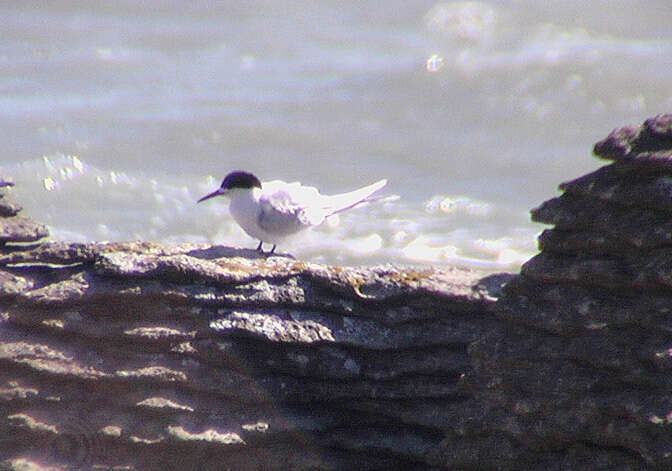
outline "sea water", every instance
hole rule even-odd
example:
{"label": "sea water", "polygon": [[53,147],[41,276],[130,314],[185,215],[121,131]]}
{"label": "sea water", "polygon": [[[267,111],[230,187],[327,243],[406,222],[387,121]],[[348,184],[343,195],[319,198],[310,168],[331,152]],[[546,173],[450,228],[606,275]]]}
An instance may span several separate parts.
{"label": "sea water", "polygon": [[23,213],[49,225],[54,240],[83,241],[151,240],[168,243],[205,242],[254,248],[257,244],[232,222],[222,198],[196,205],[196,199],[217,188],[229,170],[250,170],[264,180],[302,181],[328,194],[348,191],[386,177],[389,181],[381,200],[340,215],[277,250],[308,260],[340,265],[390,263],[475,266],[489,270],[515,270],[536,252],[536,236],[544,227],[529,220],[529,209],[558,194],[557,185],[603,165],[591,156],[592,145],[611,130],[672,109],[672,3],[666,1],[580,2],[493,1],[489,2],[375,1],[219,1],[80,1],[42,2],[28,1],[0,3],[0,173],[16,180],[13,196],[26,207]]}

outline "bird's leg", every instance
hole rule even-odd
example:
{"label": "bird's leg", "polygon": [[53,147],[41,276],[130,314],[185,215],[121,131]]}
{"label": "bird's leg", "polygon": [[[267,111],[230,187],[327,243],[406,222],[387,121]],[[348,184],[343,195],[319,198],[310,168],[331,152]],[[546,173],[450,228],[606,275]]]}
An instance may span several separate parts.
{"label": "bird's leg", "polygon": [[263,241],[260,240],[259,245],[258,245],[256,250],[263,253],[263,249],[262,244],[263,246]]}
{"label": "bird's leg", "polygon": [[273,254],[275,250],[276,246],[275,244],[274,244],[270,252],[269,253],[269,254]]}

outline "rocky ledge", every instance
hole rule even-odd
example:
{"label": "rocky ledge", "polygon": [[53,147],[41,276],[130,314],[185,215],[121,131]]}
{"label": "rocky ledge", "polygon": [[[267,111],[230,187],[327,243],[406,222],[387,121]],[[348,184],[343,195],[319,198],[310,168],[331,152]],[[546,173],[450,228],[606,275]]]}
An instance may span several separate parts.
{"label": "rocky ledge", "polygon": [[48,231],[45,225],[39,224],[28,218],[20,217],[16,215],[22,210],[22,206],[10,200],[5,193],[6,189],[14,186],[14,183],[8,179],[0,176],[0,247],[9,242],[19,243],[34,242],[48,236]]}
{"label": "rocky ledge", "polygon": [[305,263],[288,257],[265,257],[251,250],[185,244],[171,247],[148,243],[79,244],[48,242],[31,246],[8,244],[0,253],[0,437],[0,455],[11,470],[29,465],[60,469],[281,469],[423,469],[427,453],[444,439],[443,429],[453,420],[465,398],[458,390],[459,378],[468,366],[467,346],[480,336],[492,318],[487,313],[499,287],[499,280],[468,270],[403,269],[391,267],[349,269]]}
{"label": "rocky ledge", "polygon": [[640,125],[616,130],[594,147],[597,157],[615,161],[591,173],[559,186],[564,193],[532,210],[532,220],[555,225],[539,236],[540,253],[522,266],[521,275],[509,282],[495,309],[498,319],[504,321],[469,347],[471,366],[463,385],[474,396],[475,415],[469,420],[470,430],[497,443],[497,459],[510,463],[517,460],[553,469],[672,469],[672,249],[672,115],[660,115]]}
{"label": "rocky ledge", "polygon": [[[524,265],[520,274],[488,275],[465,269],[355,268],[328,267],[241,249],[195,245],[164,246],[150,243],[76,244],[38,241],[45,230],[33,231],[30,245],[25,236],[7,237],[0,253],[0,454],[7,469],[467,470],[664,470],[672,468],[672,267],[672,115],[665,115],[616,131],[595,146],[596,155],[615,162],[560,187],[565,193],[533,210],[533,219],[555,226],[540,235],[540,253]],[[19,216],[8,211],[0,225]]]}

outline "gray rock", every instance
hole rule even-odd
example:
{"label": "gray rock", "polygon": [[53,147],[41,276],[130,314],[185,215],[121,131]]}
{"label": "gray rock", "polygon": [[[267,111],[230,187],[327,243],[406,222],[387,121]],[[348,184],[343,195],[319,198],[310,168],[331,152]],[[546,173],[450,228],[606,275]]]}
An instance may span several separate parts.
{"label": "gray rock", "polygon": [[542,252],[524,264],[521,269],[521,274],[533,280],[545,283],[565,283],[596,288],[619,289],[634,288],[633,275],[624,261],[612,258],[586,257],[573,256],[567,257],[546,252]]}
{"label": "gray rock", "polygon": [[569,194],[580,196],[589,199],[597,199],[620,205],[655,209],[669,214],[672,209],[672,173],[656,173],[643,175],[636,172],[632,172],[624,174],[615,168],[616,163],[612,165],[603,167],[589,174],[566,183],[560,184],[560,189]]}
{"label": "gray rock", "polygon": [[[537,222],[555,225],[555,229],[562,231],[596,231],[608,234],[626,229],[655,230],[659,227],[668,227],[670,220],[670,214],[652,207],[645,208],[624,206],[597,199],[587,198],[566,193],[559,197],[550,199],[531,211],[532,219]],[[649,228],[640,226],[654,226]]]}
{"label": "gray rock", "polygon": [[22,206],[17,203],[3,199],[0,195],[0,217],[11,217],[16,215],[22,210]]}
{"label": "gray rock", "polygon": [[672,114],[662,114],[647,120],[640,126],[629,126],[615,130],[605,139],[595,144],[594,153],[600,158],[638,165],[652,169],[672,169],[672,120]]}
{"label": "gray rock", "polygon": [[13,297],[32,288],[35,285],[31,281],[27,279],[2,270],[0,270],[0,298],[5,297]]}
{"label": "gray rock", "polygon": [[[148,243],[73,244],[50,242],[37,245],[7,247],[0,255],[4,291],[0,297],[0,413],[11,438],[0,443],[6,455],[26,460],[39,454],[40,462],[74,467],[129,466],[155,470],[168,465],[167,456],[192,469],[233,465],[244,469],[426,469],[425,455],[440,442],[450,421],[443,409],[461,401],[457,383],[469,366],[467,346],[495,321],[488,309],[502,292],[505,277],[487,277],[475,271],[382,267],[347,269],[310,264],[283,257],[260,257],[248,251],[187,244],[172,247]],[[87,417],[83,423],[73,422],[72,417]]]}
{"label": "gray rock", "polygon": [[9,242],[35,242],[49,235],[47,228],[43,225],[35,222],[28,218],[20,217],[12,217],[10,218],[0,218],[0,245]]}
{"label": "gray rock", "polygon": [[[556,226],[543,232],[538,241],[542,252],[523,265],[520,277],[510,280],[493,310],[500,322],[469,346],[470,367],[459,383],[459,390],[471,398],[466,414],[455,416],[459,426],[455,429],[460,445],[448,440],[430,452],[434,463],[456,467],[511,469],[670,469],[672,436],[669,425],[671,383],[668,372],[672,364],[670,306],[672,298],[671,193],[672,169],[672,115],[661,115],[641,125],[619,129],[594,147],[597,155],[617,162],[560,186],[564,194],[548,201],[532,211],[533,219]],[[487,444],[493,448],[482,455],[477,453]]]}

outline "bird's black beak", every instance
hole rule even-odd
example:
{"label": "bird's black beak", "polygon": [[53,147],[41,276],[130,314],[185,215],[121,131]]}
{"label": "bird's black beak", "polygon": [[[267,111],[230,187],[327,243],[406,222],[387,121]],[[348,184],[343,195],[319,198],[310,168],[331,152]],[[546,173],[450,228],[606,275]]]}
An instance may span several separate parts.
{"label": "bird's black beak", "polygon": [[219,188],[217,190],[204,196],[197,201],[197,203],[199,203],[208,199],[221,195],[226,194],[226,190],[221,190],[223,189]]}

